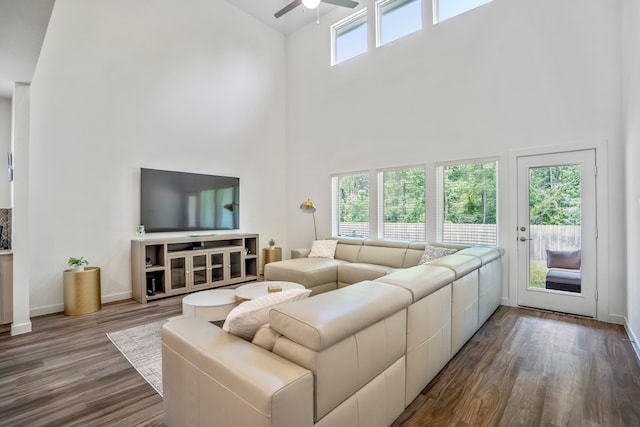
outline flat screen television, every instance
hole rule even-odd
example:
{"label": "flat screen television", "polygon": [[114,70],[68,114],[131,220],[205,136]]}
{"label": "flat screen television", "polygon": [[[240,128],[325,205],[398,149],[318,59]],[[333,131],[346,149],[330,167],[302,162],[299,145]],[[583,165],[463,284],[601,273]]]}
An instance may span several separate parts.
{"label": "flat screen television", "polygon": [[140,222],[147,232],[188,231],[211,230],[230,230],[239,229],[239,178],[162,170],[141,168],[140,203]]}

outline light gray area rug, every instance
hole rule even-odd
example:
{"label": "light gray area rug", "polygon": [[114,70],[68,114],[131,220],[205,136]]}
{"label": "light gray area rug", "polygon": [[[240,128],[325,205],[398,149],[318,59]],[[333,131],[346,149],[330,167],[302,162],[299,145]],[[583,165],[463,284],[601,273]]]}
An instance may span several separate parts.
{"label": "light gray area rug", "polygon": [[140,374],[161,396],[163,395],[162,384],[161,338],[160,333],[162,327],[168,320],[162,320],[134,327],[106,334],[112,342],[131,364]]}

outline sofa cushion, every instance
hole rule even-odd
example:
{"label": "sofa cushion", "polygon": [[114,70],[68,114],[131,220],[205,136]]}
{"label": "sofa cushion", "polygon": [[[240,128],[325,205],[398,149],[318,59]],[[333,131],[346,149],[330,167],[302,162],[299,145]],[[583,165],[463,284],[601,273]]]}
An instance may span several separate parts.
{"label": "sofa cushion", "polygon": [[264,270],[265,280],[289,281],[301,284],[308,288],[319,285],[329,283],[337,283],[337,266],[345,261],[335,259],[317,258],[301,258],[269,263],[265,265]]}
{"label": "sofa cushion", "polygon": [[327,293],[320,294],[302,301],[274,307],[269,314],[269,321],[271,328],[295,342],[315,351],[322,350],[408,306],[411,302],[411,294],[400,287],[369,281],[365,281]]}
{"label": "sofa cushion", "polygon": [[308,256],[310,258],[327,258],[332,259],[335,257],[335,253],[337,244],[337,240],[315,240],[312,245],[311,251]]}
{"label": "sofa cushion", "polygon": [[571,251],[558,251],[546,250],[547,264],[547,268],[553,268],[572,269],[579,270],[581,267],[581,250]]}
{"label": "sofa cushion", "polygon": [[456,254],[448,255],[448,256],[436,259],[430,262],[430,265],[442,266],[449,268],[455,272],[456,279],[457,279],[477,269],[481,266],[481,260],[476,256]]}
{"label": "sofa cushion", "polygon": [[355,238],[338,238],[338,244],[336,250],[335,258],[351,262],[356,262],[358,258],[359,253],[363,244],[363,239]]}
{"label": "sofa cushion", "polygon": [[338,280],[340,283],[351,284],[366,280],[373,280],[386,275],[394,270],[392,267],[373,264],[355,263],[346,263],[338,266]]}
{"label": "sofa cushion", "polygon": [[265,324],[260,327],[256,332],[252,341],[253,344],[261,347],[269,351],[272,351],[276,341],[282,335],[271,329],[269,324]]}
{"label": "sofa cushion", "polygon": [[405,242],[389,241],[382,241],[366,240],[359,253],[357,262],[361,263],[370,264],[384,265],[397,268],[403,267],[404,258],[409,244]]}
{"label": "sofa cushion", "polygon": [[456,249],[434,246],[430,245],[426,245],[423,254],[419,260],[418,264],[424,264],[438,258],[456,253],[457,251]]}
{"label": "sofa cushion", "polygon": [[308,297],[311,291],[307,289],[291,289],[283,292],[273,293],[248,301],[242,303],[236,307],[228,314],[223,326],[223,330],[230,333],[250,341],[253,339],[256,332],[261,326],[268,323],[269,311],[272,307],[282,303],[300,300]]}
{"label": "sofa cushion", "polygon": [[419,245],[413,242],[406,251],[405,256],[403,263],[403,268],[407,268],[419,265],[419,261],[422,256],[424,252],[424,245]]}
{"label": "sofa cushion", "polygon": [[412,293],[413,303],[427,296],[445,286],[455,280],[455,274],[453,270],[449,268],[430,264],[424,264],[388,274],[375,280],[377,282],[381,282],[390,284],[404,288]]}
{"label": "sofa cushion", "polygon": [[501,248],[491,247],[477,246],[464,249],[457,252],[458,254],[475,256],[481,259],[482,265],[485,265],[494,260],[502,256]]}

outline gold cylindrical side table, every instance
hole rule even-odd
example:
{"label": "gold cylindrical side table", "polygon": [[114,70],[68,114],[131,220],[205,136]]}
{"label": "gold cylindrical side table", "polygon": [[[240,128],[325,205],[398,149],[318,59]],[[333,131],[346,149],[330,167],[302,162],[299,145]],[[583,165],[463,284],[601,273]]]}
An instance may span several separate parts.
{"label": "gold cylindrical side table", "polygon": [[271,247],[267,248],[263,248],[263,255],[264,265],[265,265],[271,262],[280,261],[282,260],[282,256],[281,249],[280,247]]}
{"label": "gold cylindrical side table", "polygon": [[78,315],[92,313],[100,310],[101,306],[100,267],[85,267],[84,271],[65,270],[63,273],[64,297],[64,315]]}

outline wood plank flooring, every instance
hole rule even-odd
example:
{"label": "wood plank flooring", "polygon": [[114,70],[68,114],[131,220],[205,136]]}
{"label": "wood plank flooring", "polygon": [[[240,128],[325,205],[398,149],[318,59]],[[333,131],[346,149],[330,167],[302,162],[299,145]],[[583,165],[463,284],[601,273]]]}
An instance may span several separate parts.
{"label": "wood plank flooring", "polygon": [[640,426],[640,364],[622,326],[569,316],[501,306],[485,324],[395,422],[392,426],[509,426],[564,426],[589,427]]}
{"label": "wood plank flooring", "polygon": [[[640,426],[640,365],[621,326],[566,316],[501,306],[490,319],[395,422],[393,426],[608,426]],[[140,376],[106,337],[106,333],[178,315],[181,311],[181,297],[175,297],[143,305],[130,301],[106,304],[100,312],[82,316],[66,317],[60,314],[32,318],[34,333],[12,337],[7,333],[0,334],[0,426],[162,426],[162,399]]]}

